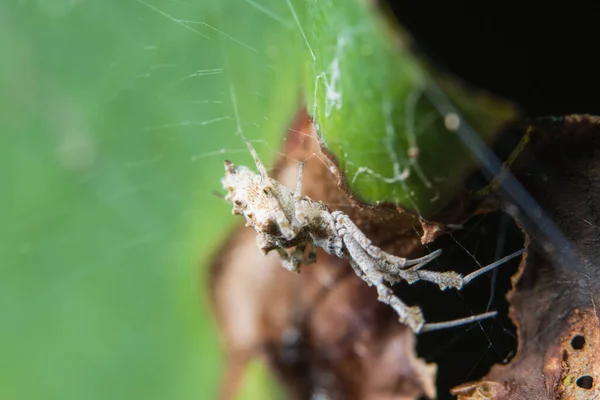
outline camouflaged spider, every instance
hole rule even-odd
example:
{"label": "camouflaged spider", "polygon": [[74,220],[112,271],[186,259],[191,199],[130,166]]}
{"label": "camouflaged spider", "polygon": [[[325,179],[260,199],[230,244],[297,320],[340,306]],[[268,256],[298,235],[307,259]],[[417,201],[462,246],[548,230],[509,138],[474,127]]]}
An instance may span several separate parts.
{"label": "camouflaged spider", "polygon": [[497,315],[493,312],[446,322],[426,324],[420,308],[416,306],[411,307],[402,302],[385,283],[392,284],[402,280],[412,283],[422,280],[437,284],[443,290],[450,287],[460,289],[473,279],[521,253],[517,252],[495,263],[482,268],[465,277],[455,272],[437,272],[420,269],[440,254],[441,249],[417,259],[408,259],[392,255],[375,246],[351,220],[349,216],[340,211],[331,212],[325,204],[301,195],[303,168],[301,163],[297,187],[293,193],[279,182],[269,177],[254,148],[248,141],[247,146],[254,159],[259,175],[244,166],[236,167],[231,161],[225,161],[225,175],[221,182],[228,193],[224,198],[233,204],[233,214],[242,214],[246,219],[246,225],[254,228],[257,233],[257,244],[265,254],[273,250],[277,251],[285,268],[297,273],[301,264],[315,263],[317,247],[324,249],[327,253],[348,259],[352,267],[359,277],[377,289],[380,301],[389,305],[397,312],[400,322],[406,324],[416,333],[461,325]]}

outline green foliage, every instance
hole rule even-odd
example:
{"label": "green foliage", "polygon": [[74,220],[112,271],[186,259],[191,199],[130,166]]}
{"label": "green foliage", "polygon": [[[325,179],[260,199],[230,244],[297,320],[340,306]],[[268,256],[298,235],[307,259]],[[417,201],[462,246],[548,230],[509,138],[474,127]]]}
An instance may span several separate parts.
{"label": "green foliage", "polygon": [[[292,48],[278,32],[291,30],[248,3],[201,1],[41,1],[33,2],[8,1],[0,3],[0,104],[2,110],[0,144],[0,215],[2,222],[0,229],[0,353],[0,398],[22,400],[115,399],[214,399],[222,367],[217,335],[208,308],[207,259],[230,230],[230,207],[211,193],[220,190],[223,157],[250,162],[244,143],[236,134],[235,96],[243,131],[251,138],[273,138],[283,132],[298,102],[298,85],[282,85],[286,74],[294,74]],[[293,20],[288,8],[271,4],[268,9]],[[255,52],[230,39],[237,37]],[[275,153],[259,143],[259,151]]]}
{"label": "green foliage", "polygon": [[[397,27],[388,26],[381,10],[375,8],[376,2],[354,1],[331,1],[309,0],[304,26],[311,55],[306,74],[306,91],[311,94],[309,108],[318,126],[327,148],[332,152],[345,175],[347,187],[360,198],[369,203],[392,202],[425,216],[430,216],[447,204],[457,192],[467,171],[473,168],[474,160],[456,135],[446,128],[444,119],[434,107],[429,87],[433,81],[424,63],[418,60],[400,41]],[[484,139],[491,140],[500,125],[515,115],[511,105],[498,101],[484,100],[454,83],[444,80],[437,82],[457,104],[467,119]]]}

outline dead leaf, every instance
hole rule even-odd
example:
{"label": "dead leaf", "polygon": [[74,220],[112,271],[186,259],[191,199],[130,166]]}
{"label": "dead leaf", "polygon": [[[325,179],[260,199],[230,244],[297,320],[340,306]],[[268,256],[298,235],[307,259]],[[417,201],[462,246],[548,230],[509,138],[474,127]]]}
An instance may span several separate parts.
{"label": "dead leaf", "polygon": [[[519,273],[514,279],[514,289],[508,296],[511,307],[510,315],[518,328],[519,346],[517,355],[508,365],[496,366],[479,382],[459,386],[452,391],[461,399],[600,399],[600,370],[599,315],[596,305],[600,299],[600,227],[600,125],[597,117],[572,116],[537,129],[513,166],[512,170],[563,235],[562,239],[548,234],[550,227],[534,225],[522,211],[517,213],[528,236],[527,257],[523,260]],[[563,238],[568,248],[557,246]]]}

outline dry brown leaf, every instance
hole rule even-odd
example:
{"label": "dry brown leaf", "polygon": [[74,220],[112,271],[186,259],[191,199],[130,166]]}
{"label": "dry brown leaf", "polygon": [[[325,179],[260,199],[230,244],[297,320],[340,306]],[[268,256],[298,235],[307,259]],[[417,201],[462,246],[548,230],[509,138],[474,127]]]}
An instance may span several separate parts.
{"label": "dry brown leaf", "polygon": [[522,217],[523,226],[529,235],[528,254],[522,263],[519,275],[514,278],[515,288],[508,298],[511,305],[511,316],[518,328],[519,346],[517,355],[508,365],[496,366],[479,382],[459,386],[452,391],[461,399],[584,399],[588,400],[600,398],[600,370],[599,315],[596,305],[600,300],[600,227],[600,126],[598,118],[579,116],[566,117],[563,125],[553,125],[534,132],[529,143],[513,167],[513,171],[573,247],[574,257],[569,259],[565,248],[558,248],[544,238],[546,227],[535,226]]}

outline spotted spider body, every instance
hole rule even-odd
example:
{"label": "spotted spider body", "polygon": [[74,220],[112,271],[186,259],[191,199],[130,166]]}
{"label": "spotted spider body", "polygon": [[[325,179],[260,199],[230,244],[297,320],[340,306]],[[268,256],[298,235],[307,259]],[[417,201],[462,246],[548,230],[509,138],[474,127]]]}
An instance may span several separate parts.
{"label": "spotted spider body", "polygon": [[[226,160],[225,165],[225,176],[222,180],[223,186],[229,191],[225,198],[233,204],[233,214],[240,214],[245,217],[247,226],[254,228],[258,235],[257,242],[262,251],[266,253],[276,249],[282,257],[285,267],[298,273],[300,264],[309,264],[316,261],[316,247],[322,248],[328,253],[340,257],[344,256],[342,240],[336,233],[335,224],[330,211],[324,203],[300,195],[299,191],[293,193],[279,182],[264,174],[257,174],[243,166],[238,167]],[[288,254],[286,249],[297,247],[293,254]],[[308,247],[308,255],[303,254]]]}
{"label": "spotted spider body", "polygon": [[407,324],[415,332],[420,332],[429,325],[436,325],[435,329],[459,325],[495,315],[495,312],[448,322],[426,325],[420,308],[416,306],[409,307],[400,300],[386,284],[404,280],[410,283],[422,280],[435,283],[443,290],[449,287],[460,289],[472,279],[494,266],[485,267],[464,278],[455,272],[437,272],[420,269],[440,254],[439,250],[418,259],[407,259],[389,254],[374,245],[352,221],[349,216],[340,211],[331,212],[325,204],[301,195],[303,169],[301,164],[297,188],[293,192],[276,180],[270,177],[251,144],[246,142],[254,159],[258,174],[243,166],[235,166],[231,161],[225,161],[225,175],[222,179],[223,186],[228,192],[225,199],[233,204],[232,213],[245,216],[247,226],[252,227],[257,233],[257,245],[265,254],[273,250],[277,251],[284,267],[297,273],[301,264],[310,264],[316,261],[316,249],[321,248],[330,254],[347,259],[358,276],[377,289],[380,301],[390,305],[398,314],[400,322]]}

